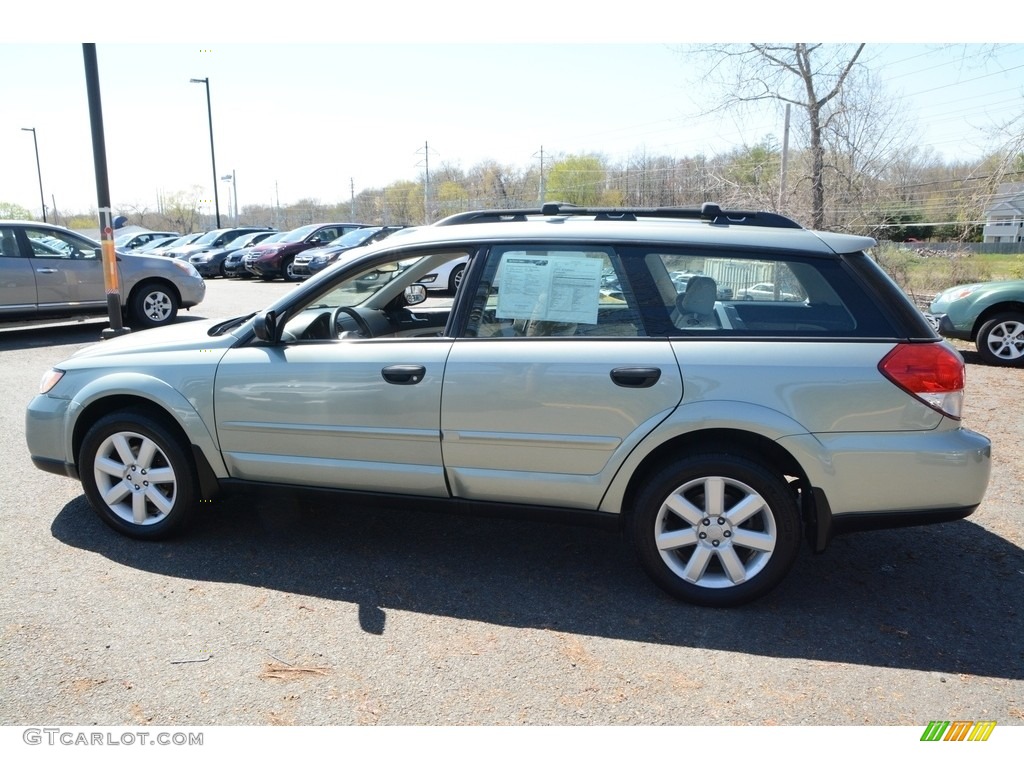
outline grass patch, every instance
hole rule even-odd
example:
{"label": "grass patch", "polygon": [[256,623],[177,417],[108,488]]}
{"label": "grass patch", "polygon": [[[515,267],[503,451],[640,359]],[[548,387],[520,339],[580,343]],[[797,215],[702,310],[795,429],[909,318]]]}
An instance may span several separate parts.
{"label": "grass patch", "polygon": [[956,285],[997,280],[1024,279],[1024,254],[974,254],[968,251],[958,252],[902,248],[892,245],[886,245],[876,249],[875,254],[879,265],[914,299],[931,296]]}

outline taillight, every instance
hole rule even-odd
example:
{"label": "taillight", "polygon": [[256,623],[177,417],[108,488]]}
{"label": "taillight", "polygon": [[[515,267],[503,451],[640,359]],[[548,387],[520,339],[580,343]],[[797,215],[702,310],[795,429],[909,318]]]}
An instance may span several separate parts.
{"label": "taillight", "polygon": [[899,344],[882,359],[878,366],[880,372],[899,387],[941,413],[955,419],[961,419],[965,375],[965,366],[959,353],[942,343],[922,343],[918,344]]}

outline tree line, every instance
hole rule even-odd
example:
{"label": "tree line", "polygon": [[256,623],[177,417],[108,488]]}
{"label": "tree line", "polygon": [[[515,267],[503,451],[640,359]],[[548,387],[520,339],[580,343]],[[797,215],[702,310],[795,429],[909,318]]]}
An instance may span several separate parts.
{"label": "tree line", "polygon": [[[307,197],[284,205],[258,204],[243,205],[239,212],[240,225],[267,225],[283,230],[322,221],[356,221],[368,223],[418,225],[464,210],[530,208],[545,200],[600,207],[697,207],[709,200],[731,209],[778,211],[809,227],[814,218],[815,192],[807,171],[814,161],[805,149],[791,153],[788,162],[788,180],[783,191],[781,150],[771,136],[761,143],[710,158],[702,156],[681,158],[639,154],[615,164],[596,154],[566,155],[551,161],[542,179],[538,167],[519,168],[487,160],[467,170],[443,164],[427,178],[397,181],[384,187],[362,190],[348,200],[323,201]],[[979,240],[986,206],[1000,182],[1024,179],[1024,160],[993,153],[979,162],[944,162],[928,151],[905,149],[878,174],[868,164],[859,168],[839,153],[826,153],[822,189],[825,203],[821,229],[869,235],[884,240]],[[116,212],[138,226],[184,232],[213,229],[213,216],[202,213],[203,188],[162,197],[153,207],[137,204],[119,205]],[[97,225],[94,211],[57,217],[73,229],[93,229]],[[221,216],[222,226],[231,226],[230,217]]]}
{"label": "tree line", "polygon": [[[870,235],[882,240],[926,239],[972,241],[980,239],[986,207],[1000,183],[1024,180],[1024,115],[994,130],[992,151],[978,162],[944,161],[933,151],[916,146],[900,103],[889,95],[871,68],[865,44],[755,44],[695,45],[682,50],[691,71],[710,84],[717,100],[707,112],[743,112],[770,102],[793,110],[793,135],[768,135],[755,144],[711,156],[696,154],[682,158],[641,152],[619,162],[598,154],[555,154],[545,168],[536,163],[522,168],[486,160],[466,170],[449,163],[416,178],[362,191],[346,200],[301,199],[286,205],[244,205],[238,223],[288,229],[315,222],[345,220],[386,224],[424,224],[464,210],[530,208],[545,200],[604,207],[697,207],[709,200],[731,209],[777,211],[811,228]],[[213,228],[213,216],[201,212],[202,186],[160,198],[153,207],[137,203],[120,206],[117,212],[140,226],[186,232]],[[63,217],[73,228],[95,228],[95,213]]]}

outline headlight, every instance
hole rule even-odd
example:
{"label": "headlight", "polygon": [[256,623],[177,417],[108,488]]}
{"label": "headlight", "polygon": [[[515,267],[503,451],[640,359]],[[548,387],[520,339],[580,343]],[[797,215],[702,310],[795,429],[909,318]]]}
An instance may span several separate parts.
{"label": "headlight", "polygon": [[942,293],[940,297],[943,301],[950,302],[965,298],[975,292],[983,286],[980,284],[972,284],[949,289]]}
{"label": "headlight", "polygon": [[47,371],[43,376],[40,382],[39,389],[39,394],[47,394],[60,380],[64,376],[64,371],[55,368]]}
{"label": "headlight", "polygon": [[201,278],[201,276],[192,264],[191,262],[174,259],[171,263],[183,271],[190,277]]}

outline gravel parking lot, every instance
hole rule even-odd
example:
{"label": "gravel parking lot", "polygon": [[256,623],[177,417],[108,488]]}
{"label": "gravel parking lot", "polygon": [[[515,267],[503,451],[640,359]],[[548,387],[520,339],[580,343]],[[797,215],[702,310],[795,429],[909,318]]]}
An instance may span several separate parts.
{"label": "gravel parking lot", "polygon": [[[1024,721],[1024,553],[1019,498],[1024,482],[1024,414],[1020,406],[1024,371],[987,367],[969,349],[965,424],[993,439],[994,473],[987,499],[971,518],[946,525],[859,534],[839,539],[821,556],[805,553],[780,589],[751,606],[719,612],[676,603],[653,586],[617,535],[583,527],[429,514],[408,508],[386,511],[340,508],[334,499],[257,494],[214,503],[189,536],[166,543],[133,542],[108,530],[89,509],[79,484],[38,471],[30,464],[24,439],[24,410],[46,368],[97,337],[105,322],[0,332],[2,460],[2,631],[0,725],[89,725],[580,725],[925,725],[932,720],[995,720],[1001,727]],[[206,302],[182,318],[250,312],[291,287],[286,284],[211,280]]]}

